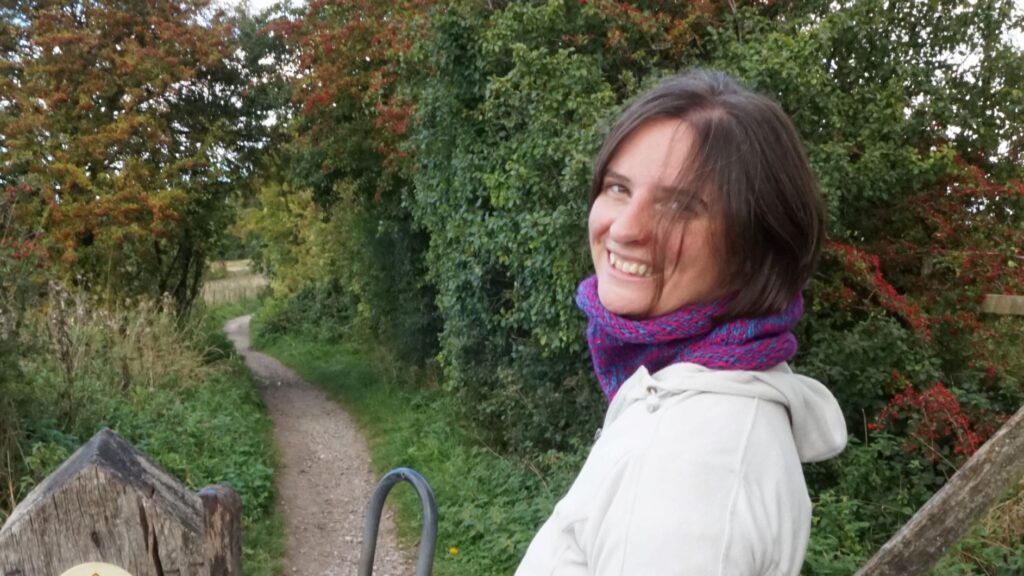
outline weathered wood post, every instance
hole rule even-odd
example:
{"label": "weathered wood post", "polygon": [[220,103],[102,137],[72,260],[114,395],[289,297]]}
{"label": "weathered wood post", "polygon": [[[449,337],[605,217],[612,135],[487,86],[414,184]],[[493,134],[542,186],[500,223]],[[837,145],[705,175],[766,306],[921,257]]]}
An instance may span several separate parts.
{"label": "weathered wood post", "polygon": [[939,560],[958,539],[1014,484],[1024,480],[1024,407],[1021,407],[887,543],[857,572],[855,576],[914,576],[924,573]]}
{"label": "weathered wood post", "polygon": [[88,563],[105,563],[121,568],[132,576],[240,576],[241,501],[230,488],[212,485],[194,494],[114,432],[103,428],[28,495],[14,510],[0,532],[0,576],[60,576],[73,567]]}
{"label": "weathered wood post", "polygon": [[1024,296],[1014,295],[987,294],[982,304],[982,311],[986,313],[1000,315],[1019,315],[1024,316]]}
{"label": "weathered wood post", "polygon": [[[1015,483],[1024,482],[1024,406],[1022,406],[886,544],[857,572],[855,576],[913,576],[924,573],[934,565],[965,532]],[[982,312],[997,315],[1024,315],[1024,296],[987,294],[982,305]]]}

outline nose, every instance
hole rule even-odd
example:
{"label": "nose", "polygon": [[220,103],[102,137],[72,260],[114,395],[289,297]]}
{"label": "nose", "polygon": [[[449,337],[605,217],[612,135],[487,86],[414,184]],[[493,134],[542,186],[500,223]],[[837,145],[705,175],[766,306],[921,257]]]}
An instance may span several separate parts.
{"label": "nose", "polygon": [[609,235],[613,241],[622,244],[645,243],[650,239],[655,225],[653,205],[642,195],[633,195],[615,216],[614,220],[609,229]]}

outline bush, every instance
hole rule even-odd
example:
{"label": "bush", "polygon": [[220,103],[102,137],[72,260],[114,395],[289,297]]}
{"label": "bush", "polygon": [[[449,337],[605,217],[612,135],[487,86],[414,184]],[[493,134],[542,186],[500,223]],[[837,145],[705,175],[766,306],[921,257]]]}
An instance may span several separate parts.
{"label": "bush", "polygon": [[590,438],[603,405],[590,377],[582,334],[584,320],[572,304],[576,286],[590,268],[584,232],[590,165],[612,113],[618,108],[623,92],[636,90],[638,70],[657,77],[663,55],[656,53],[604,53],[600,44],[604,35],[625,34],[624,42],[663,42],[674,49],[680,44],[668,31],[670,25],[686,26],[675,8],[647,23],[634,21],[632,14],[605,3],[581,6],[552,0],[544,3],[518,3],[488,15],[468,7],[455,8],[433,19],[433,33],[425,51],[436,56],[429,62],[434,74],[422,85],[412,141],[419,168],[410,200],[415,221],[430,235],[427,263],[430,281],[436,286],[439,312],[444,320],[440,357],[448,388],[458,396],[460,406],[492,443],[504,449],[529,451],[568,447],[573,439]]}
{"label": "bush", "polygon": [[799,339],[803,350],[794,363],[794,369],[820,380],[830,388],[838,399],[852,431],[863,430],[867,424],[877,416],[890,397],[910,384],[925,385],[939,379],[938,362],[919,338],[904,328],[894,318],[872,313],[860,321],[840,322],[835,317],[815,312],[810,315],[801,323]]}
{"label": "bush", "polygon": [[242,496],[244,516],[244,561],[247,574],[275,574],[283,551],[283,526],[273,507],[276,495],[273,479],[274,458],[269,423],[249,373],[238,356],[223,349],[211,355],[208,344],[217,342],[223,319],[178,319],[170,299],[161,303],[145,302],[118,311],[95,306],[88,297],[68,293],[58,285],[52,285],[45,310],[29,311],[19,340],[24,352],[14,377],[0,380],[4,404],[15,406],[12,420],[4,420],[2,428],[9,434],[9,444],[0,445],[0,461],[11,465],[0,469],[0,482],[7,497],[0,501],[0,523],[34,486],[55,470],[70,454],[102,427],[111,427],[193,490],[212,483],[229,484]]}

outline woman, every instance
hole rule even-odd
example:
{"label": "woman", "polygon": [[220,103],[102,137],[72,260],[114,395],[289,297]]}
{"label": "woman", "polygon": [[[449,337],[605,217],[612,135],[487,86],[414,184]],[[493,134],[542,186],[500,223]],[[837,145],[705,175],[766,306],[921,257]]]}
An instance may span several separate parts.
{"label": "woman", "polygon": [[798,575],[810,532],[811,507],[800,465],[836,456],[845,447],[846,429],[837,401],[821,383],[792,373],[786,363],[798,348],[791,330],[804,311],[800,292],[811,276],[823,240],[824,207],[795,129],[778,105],[720,73],[697,71],[667,80],[629,105],[612,129],[596,161],[590,199],[589,242],[596,275],[581,283],[576,302],[589,319],[587,337],[599,383],[611,402],[603,429],[576,481],[532,542],[516,574],[522,576]]}

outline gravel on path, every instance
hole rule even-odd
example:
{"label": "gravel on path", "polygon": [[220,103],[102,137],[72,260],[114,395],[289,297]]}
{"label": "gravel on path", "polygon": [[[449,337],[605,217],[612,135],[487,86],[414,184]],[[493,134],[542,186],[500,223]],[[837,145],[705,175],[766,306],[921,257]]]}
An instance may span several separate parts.
{"label": "gravel on path", "polygon": [[[277,474],[280,510],[284,516],[287,538],[284,575],[289,576],[352,576],[357,575],[365,514],[371,493],[378,479],[371,469],[369,452],[365,440],[348,414],[319,388],[308,383],[273,357],[250,349],[250,315],[229,320],[225,325],[225,331],[260,383],[260,390],[272,421],[281,467]],[[379,535],[373,576],[402,576],[414,574],[409,552],[397,548],[391,516],[386,507]]]}

